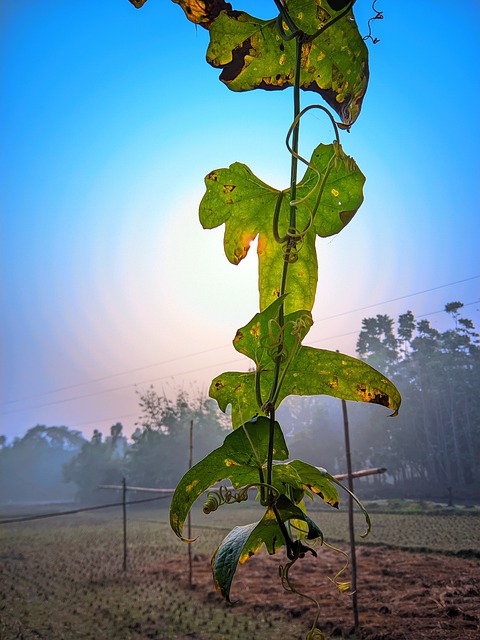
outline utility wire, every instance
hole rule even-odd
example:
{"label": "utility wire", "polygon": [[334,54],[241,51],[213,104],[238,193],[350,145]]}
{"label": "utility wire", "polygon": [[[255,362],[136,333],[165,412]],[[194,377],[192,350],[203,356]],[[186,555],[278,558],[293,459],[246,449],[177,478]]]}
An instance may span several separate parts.
{"label": "utility wire", "polygon": [[[27,516],[21,516],[3,520],[0,520],[0,525],[44,519],[69,515],[108,508],[123,506],[123,502],[118,502],[116,503],[112,503],[82,508],[60,512],[54,512],[43,514],[39,514]],[[136,504],[156,501],[162,499],[171,498],[170,494],[161,496],[157,496],[153,498],[148,498],[132,501],[127,501],[126,505]]]}
{"label": "utility wire", "polygon": [[[1,412],[1,415],[8,415],[20,412],[32,411],[36,409],[54,405],[61,404],[126,389],[129,389],[138,385],[148,384],[169,378],[173,378],[210,369],[213,367],[219,367],[239,363],[238,359],[201,367],[173,374],[169,373],[159,377],[136,383],[132,383],[112,388],[72,397],[43,403],[26,408],[13,409]],[[358,334],[359,330],[322,338],[316,340],[310,341],[310,344],[318,344],[318,343]],[[339,317],[339,316],[377,306],[377,305],[370,305],[369,306],[353,310],[325,318],[320,320],[324,320]],[[446,312],[442,309],[416,316],[416,318],[421,318]],[[463,304],[463,307],[471,306],[479,303],[479,301],[472,302]],[[99,421],[93,421],[72,426],[85,426]],[[136,413],[116,418],[117,420],[127,417],[136,417]],[[409,296],[404,296],[390,300],[390,302],[402,299]],[[124,374],[115,374],[112,376],[106,376],[105,379]],[[410,295],[414,296],[425,292],[419,292]],[[426,291],[431,291],[442,287],[437,287]],[[218,347],[210,350],[216,350],[224,347]],[[54,392],[48,392],[42,395],[48,395]],[[378,305],[379,307],[389,301],[387,301]],[[109,419],[101,419],[102,422]],[[183,359],[188,356],[182,356]]]}
{"label": "utility wire", "polygon": [[4,402],[2,405],[5,405],[17,403],[55,393],[93,384],[114,378],[119,377],[133,373],[137,373],[144,370],[161,366],[192,357],[203,355],[218,350],[223,349],[231,345],[222,345],[224,346],[214,347],[201,351],[176,357],[156,363],[101,377],[92,379],[88,381],[57,388],[52,390]]}
{"label": "utility wire", "polygon": [[480,274],[476,276],[470,277],[465,279],[450,283],[434,287],[410,294],[394,298],[378,303],[373,304],[343,312],[329,316],[323,318],[317,319],[317,322],[336,318],[356,312],[379,306],[393,302],[416,296],[441,289],[446,287],[451,286],[469,281],[480,278]]}
{"label": "utility wire", "polygon": [[[112,422],[134,417],[138,419],[138,414],[125,414],[125,415],[108,418],[97,419],[71,425],[71,428],[77,428],[87,426],[101,422]],[[318,344],[318,343],[336,339],[353,335],[358,335],[359,331],[355,329],[355,331],[335,335],[335,336],[326,337],[311,341],[310,344]],[[427,317],[445,312],[444,308],[439,310],[415,316],[416,319]],[[475,302],[465,303],[463,307],[473,306],[471,305],[479,304],[479,301],[473,301]],[[176,377],[174,376],[168,375],[167,377]],[[176,375],[183,375],[181,372]]]}
{"label": "utility wire", "polygon": [[[318,339],[310,342],[312,344],[317,344],[317,343],[335,339],[359,334],[359,330],[353,331],[328,337]],[[445,308],[440,310],[434,311],[418,315],[415,315],[415,319],[420,319],[425,317],[429,317],[441,313],[445,313]],[[462,308],[478,304],[480,304],[480,300],[472,302],[463,304]]]}
{"label": "utility wire", "polygon": [[[26,408],[13,409],[2,413],[2,415],[9,415],[15,413],[29,411],[48,406],[70,402],[77,400],[105,394],[133,387],[138,385],[151,383],[166,379],[203,371],[215,367],[219,367],[231,364],[235,364],[240,361],[238,359],[206,366],[191,370],[180,372],[176,374],[167,374],[157,378],[147,380],[137,383],[131,383],[110,389],[103,390],[69,398],[44,403]],[[318,343],[358,334],[359,330],[322,338],[316,340],[310,341],[310,344],[318,344]],[[434,311],[416,316],[416,318],[422,318],[442,313],[446,310],[443,309]],[[85,426],[98,422],[99,420],[93,420],[88,422],[75,425],[72,427]],[[130,417],[137,417],[136,413],[111,419],[110,420],[116,419],[118,420]],[[471,306],[479,303],[479,301],[474,301],[463,305],[463,307]],[[108,421],[109,419],[105,418],[99,421]]]}
{"label": "utility wire", "polygon": [[174,375],[170,374],[137,383],[130,383],[109,389],[104,389],[100,391],[96,391],[64,399],[50,401],[45,403],[38,404],[28,408],[20,408],[2,412],[1,415],[8,415],[14,413],[20,412],[63,403],[96,396],[108,393],[131,388],[138,385],[145,384],[180,375],[186,375],[192,373],[194,373],[217,366],[223,366],[237,363],[239,359],[236,359],[214,365],[214,364],[194,369]]}
{"label": "utility wire", "polygon": [[[48,391],[7,401],[1,404],[3,406],[41,397],[62,391],[89,385],[125,375],[156,367],[205,354],[220,350],[228,347],[231,345],[223,345],[192,353],[176,357],[156,363],[93,379],[88,381],[62,387]],[[356,312],[384,305],[396,301],[420,295],[451,286],[480,278],[480,274],[471,277],[409,294],[373,304],[317,319],[316,322],[318,322],[336,318]],[[333,336],[332,339],[338,337],[344,336]],[[331,338],[325,338],[326,341]],[[118,387],[118,389],[127,387]],[[79,396],[82,397],[90,397],[88,396]]]}

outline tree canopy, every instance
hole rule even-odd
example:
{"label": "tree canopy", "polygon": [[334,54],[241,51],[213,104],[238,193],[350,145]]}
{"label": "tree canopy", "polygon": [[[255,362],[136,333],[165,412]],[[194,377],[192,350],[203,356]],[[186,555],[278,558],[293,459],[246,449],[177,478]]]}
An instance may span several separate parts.
{"label": "tree canopy", "polygon": [[369,459],[372,463],[387,467],[397,482],[410,483],[415,490],[430,493],[441,490],[446,494],[449,486],[461,494],[472,494],[480,488],[480,472],[478,466],[480,451],[480,352],[478,334],[472,321],[460,315],[464,305],[460,302],[451,302],[444,307],[451,319],[452,327],[442,331],[434,328],[428,319],[416,319],[410,310],[399,316],[396,326],[393,319],[383,315],[364,319],[357,344],[357,350],[360,356],[389,374],[401,392],[403,399],[403,410],[394,424],[378,430],[374,419],[369,425],[356,413],[356,419],[362,420],[366,439],[370,444],[357,454]]}

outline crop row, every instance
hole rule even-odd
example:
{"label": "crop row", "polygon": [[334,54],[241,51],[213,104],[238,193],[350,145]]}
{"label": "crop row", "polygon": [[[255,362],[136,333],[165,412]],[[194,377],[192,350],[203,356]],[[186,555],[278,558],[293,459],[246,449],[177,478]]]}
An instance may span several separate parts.
{"label": "crop row", "polygon": [[122,571],[122,549],[121,520],[114,517],[110,523],[95,523],[92,516],[50,520],[4,526],[0,530],[0,636],[3,640],[43,638],[50,640],[67,640],[117,638],[124,640],[150,638],[165,640],[190,637],[206,640],[248,640],[260,637],[270,640],[278,636],[275,617],[264,616],[253,619],[226,607],[212,590],[210,603],[188,590],[185,577],[175,583],[162,569],[166,559],[175,557],[186,564],[185,544],[175,540],[165,525],[144,521],[130,522],[128,528],[128,570]]}
{"label": "crop row", "polygon": [[[457,554],[468,553],[480,554],[480,513],[462,515],[455,513],[448,515],[434,515],[391,513],[372,513],[372,530],[367,538],[362,539],[361,535],[365,530],[365,519],[358,509],[355,513],[355,529],[358,542],[379,545],[386,545],[403,549],[432,551]],[[199,508],[193,511],[193,534],[199,536],[199,541],[195,544],[202,544],[203,549],[208,536],[211,551],[214,544],[220,541],[223,534],[237,524],[253,522],[259,518],[260,509],[249,506],[227,505],[206,517]],[[347,543],[349,539],[348,516],[347,511],[324,508],[313,513],[312,517],[321,529],[326,540],[334,543],[343,542]],[[166,522],[167,510],[160,513],[159,518]],[[212,527],[211,531],[203,527]]]}
{"label": "crop row", "polygon": [[[166,523],[169,511],[165,508],[132,508],[128,508],[128,571],[122,571],[123,545],[121,511],[118,509],[1,526],[0,532],[0,636],[6,640],[17,638],[79,639],[120,637],[124,639],[154,638],[165,640],[188,637],[192,633],[198,639],[251,639],[261,637],[268,640],[278,637],[280,621],[271,611],[263,616],[248,617],[224,606],[213,589],[206,595],[188,591],[186,545],[175,538]],[[480,551],[480,515],[410,515],[381,513],[373,516],[373,531],[367,542],[413,549],[427,549],[445,552]],[[245,506],[226,506],[206,517],[198,507],[193,512],[194,554],[205,557],[211,554],[227,531],[236,524],[256,521],[262,509],[254,504]],[[348,539],[347,513],[332,509],[323,509],[313,514],[328,542],[341,543]],[[167,560],[184,568],[175,582],[164,569]],[[290,621],[289,626],[290,637],[302,637],[296,621]],[[360,534],[365,524],[360,513],[356,515],[356,528]]]}

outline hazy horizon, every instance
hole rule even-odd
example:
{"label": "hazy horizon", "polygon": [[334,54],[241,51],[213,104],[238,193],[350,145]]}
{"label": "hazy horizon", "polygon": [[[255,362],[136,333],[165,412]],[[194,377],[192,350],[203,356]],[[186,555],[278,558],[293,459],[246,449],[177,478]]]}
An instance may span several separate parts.
{"label": "hazy horizon", "polygon": [[[68,426],[90,436],[95,427],[107,434],[111,425],[120,421],[129,435],[139,414],[136,390],[154,384],[159,392],[182,388],[207,391],[211,379],[226,369],[246,370],[249,365],[230,345],[236,331],[258,311],[255,254],[234,268],[223,255],[223,230],[203,231],[198,221],[198,205],[204,192],[204,176],[213,169],[244,161],[261,180],[281,189],[288,184],[290,158],[283,141],[291,122],[291,91],[231,93],[204,59],[209,33],[189,23],[175,3],[151,0],[139,11],[126,0],[113,3],[20,0],[0,3],[2,60],[1,83],[2,156],[0,161],[2,222],[2,433],[11,439],[38,424]],[[410,309],[418,317],[429,317],[436,328],[445,329],[449,319],[442,311],[446,303],[458,300],[466,305],[462,314],[480,325],[477,219],[478,152],[480,136],[470,104],[478,104],[477,54],[480,32],[480,5],[470,0],[452,21],[450,5],[430,0],[423,3],[382,4],[384,19],[371,23],[379,44],[370,44],[370,84],[360,117],[341,143],[366,175],[365,202],[341,235],[318,242],[319,280],[313,326],[305,343],[354,355],[362,318],[385,313],[395,318]],[[301,149],[306,156],[317,143],[331,141],[332,130],[320,115],[302,120]],[[358,1],[354,8],[361,33],[367,33],[372,4]],[[302,106],[320,101],[315,94],[302,93]],[[262,16],[275,14],[273,3],[262,3]],[[255,12],[257,3],[243,1],[234,6]]]}

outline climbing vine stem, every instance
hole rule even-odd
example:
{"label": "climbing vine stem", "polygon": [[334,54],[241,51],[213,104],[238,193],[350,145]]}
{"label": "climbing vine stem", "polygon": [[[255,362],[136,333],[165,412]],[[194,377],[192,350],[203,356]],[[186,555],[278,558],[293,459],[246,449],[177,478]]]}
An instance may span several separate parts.
{"label": "climbing vine stem", "polygon": [[[272,555],[284,545],[288,561],[279,573],[285,589],[319,603],[296,588],[289,578],[290,567],[309,552],[316,556],[315,541],[323,543],[323,532],[307,514],[303,498],[316,495],[335,508],[339,504],[338,483],[327,471],[299,460],[291,460],[282,429],[276,419],[277,404],[290,395],[326,395],[387,406],[397,412],[401,400],[397,388],[379,372],[349,356],[301,345],[311,325],[317,280],[315,239],[339,234],[363,202],[364,177],[355,161],[342,151],[338,131],[349,129],[359,115],[368,80],[368,52],[351,12],[354,1],[328,2],[313,0],[274,0],[279,16],[266,22],[240,11],[220,10],[227,3],[205,2],[199,12],[197,0],[182,0],[180,4],[191,21],[210,29],[210,43],[206,59],[215,67],[223,67],[221,80],[235,92],[259,88],[282,89],[293,86],[293,119],[285,140],[290,157],[290,183],[280,192],[263,183],[241,162],[210,172],[205,178],[206,192],[200,205],[200,224],[209,229],[225,224],[224,251],[230,263],[237,264],[247,255],[252,240],[258,237],[260,311],[234,336],[234,348],[255,362],[255,372],[226,372],[213,379],[209,392],[224,412],[231,406],[233,430],[222,444],[189,470],[180,481],[171,500],[170,525],[181,540],[185,519],[195,500],[207,492],[204,509],[208,514],[222,505],[246,501],[249,488],[256,488],[265,511],[260,521],[235,527],[222,541],[211,560],[216,589],[230,603],[230,590],[236,567],[258,551],[263,544]],[[309,162],[299,152],[301,117],[315,108],[327,114],[334,129],[334,143],[317,145]],[[343,122],[336,122],[330,111],[319,104],[301,109],[300,88],[319,93]],[[318,612],[307,640],[323,638],[322,632],[316,628]],[[339,589],[348,589],[348,582],[339,582],[340,571],[333,580]],[[303,178],[297,182],[300,163],[307,167]],[[368,534],[371,521],[365,513]],[[144,1],[129,0],[138,6]]]}
{"label": "climbing vine stem", "polygon": [[[300,78],[302,47],[301,33],[297,30],[286,12],[285,7],[275,0],[281,14],[288,19],[287,23],[292,31],[296,33],[296,50],[294,80],[294,123],[292,137],[292,146],[290,182],[290,205],[289,226],[292,230],[296,229],[296,206],[294,202],[296,197],[300,119]],[[272,485],[275,424],[275,402],[279,386],[279,381],[283,350],[283,331],[285,322],[284,313],[284,301],[280,307],[278,321],[282,338],[279,345],[275,361],[274,375],[268,401],[268,407],[270,422],[267,465],[267,484]],[[296,236],[288,237],[284,257],[280,290],[280,296],[284,296],[287,288],[287,276],[292,248],[296,246]],[[284,537],[288,556],[292,555],[293,542],[275,505],[275,498],[273,492],[269,489],[268,493],[269,503],[272,507],[279,527]],[[279,33],[284,36],[283,27]],[[281,204],[280,196],[277,204]]]}

